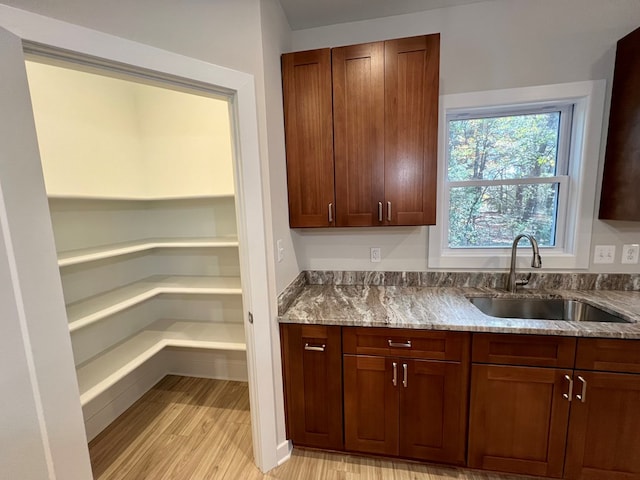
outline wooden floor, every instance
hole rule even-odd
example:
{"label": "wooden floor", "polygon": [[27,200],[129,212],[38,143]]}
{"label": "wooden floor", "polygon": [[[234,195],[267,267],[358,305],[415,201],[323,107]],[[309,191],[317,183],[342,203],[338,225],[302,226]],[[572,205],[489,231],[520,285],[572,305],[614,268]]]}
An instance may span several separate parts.
{"label": "wooden floor", "polygon": [[245,480],[274,479],[283,480],[350,480],[354,479],[381,480],[523,480],[529,477],[515,476],[501,476],[452,468],[441,468],[416,463],[294,449],[291,460],[263,475],[253,464],[248,388],[245,383],[172,376],[167,376],[89,444],[95,480],[208,480],[212,479]]}

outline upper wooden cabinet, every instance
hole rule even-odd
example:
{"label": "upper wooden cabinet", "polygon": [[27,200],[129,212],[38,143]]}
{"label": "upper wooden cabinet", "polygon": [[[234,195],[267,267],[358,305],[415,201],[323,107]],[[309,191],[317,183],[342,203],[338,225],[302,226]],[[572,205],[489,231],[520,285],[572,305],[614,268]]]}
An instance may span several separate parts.
{"label": "upper wooden cabinet", "polygon": [[436,212],[436,189],[439,75],[439,34],[385,42],[385,199],[388,209],[386,213],[387,223],[393,225],[426,225],[435,224]]}
{"label": "upper wooden cabinet", "polygon": [[285,126],[290,225],[298,227],[325,227],[333,224],[334,184],[331,67],[331,53],[329,48],[311,51],[294,53],[283,55],[282,60]]}
{"label": "upper wooden cabinet", "polygon": [[333,49],[332,54],[333,75],[334,147],[336,190],[336,226],[370,226],[382,223],[382,214],[378,214],[378,207],[384,199],[384,128],[385,124],[384,53],[384,42],[373,43]]}
{"label": "upper wooden cabinet", "polygon": [[[282,55],[290,219],[291,227],[410,225],[435,224],[439,63],[439,34]],[[327,107],[330,111],[332,102],[332,124],[326,125]],[[333,140],[333,151],[326,143],[328,139]]]}
{"label": "upper wooden cabinet", "polygon": [[620,40],[617,46],[609,125],[599,215],[600,219],[635,221],[640,221],[640,197],[637,193],[637,186],[640,181],[640,88],[640,27]]}

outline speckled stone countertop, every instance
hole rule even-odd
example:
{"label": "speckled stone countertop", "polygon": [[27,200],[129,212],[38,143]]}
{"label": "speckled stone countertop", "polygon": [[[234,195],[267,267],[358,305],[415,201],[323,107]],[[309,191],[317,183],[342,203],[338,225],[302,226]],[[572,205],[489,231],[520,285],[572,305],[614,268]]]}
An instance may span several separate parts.
{"label": "speckled stone countertop", "polygon": [[[306,285],[301,288],[289,307],[279,318],[280,323],[294,323],[351,326],[361,326],[503,333],[535,334],[568,336],[640,339],[640,291],[596,290],[527,290],[513,294],[491,288],[423,287],[355,285],[329,285]],[[490,317],[484,314],[468,301],[468,297],[527,297],[560,298],[580,300],[622,317],[632,323],[573,322],[557,320],[534,320]]]}

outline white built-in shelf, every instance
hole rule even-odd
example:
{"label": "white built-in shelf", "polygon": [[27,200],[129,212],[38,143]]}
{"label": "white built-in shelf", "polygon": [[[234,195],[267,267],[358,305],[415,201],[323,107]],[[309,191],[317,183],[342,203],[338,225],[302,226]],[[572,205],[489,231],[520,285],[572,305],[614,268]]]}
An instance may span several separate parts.
{"label": "white built-in shelf", "polygon": [[151,202],[158,201],[189,200],[214,199],[230,199],[235,197],[234,193],[224,194],[196,195],[168,196],[119,196],[97,195],[69,194],[47,194],[48,199],[79,200],[130,201],[147,201]]}
{"label": "white built-in shelf", "polygon": [[67,315],[71,333],[116,313],[143,302],[155,296],[162,294],[201,294],[242,295],[240,277],[174,276],[162,276],[158,275],[97,295],[67,305]]}
{"label": "white built-in shelf", "polygon": [[85,405],[166,347],[180,347],[234,351],[246,351],[243,323],[223,323],[158,320],[140,332],[77,367],[77,374],[80,392],[81,405]]}
{"label": "white built-in shelf", "polygon": [[58,253],[58,266],[63,267],[83,263],[160,248],[209,248],[238,247],[238,241],[237,237],[227,236],[229,237],[207,238],[160,238],[148,239],[131,242],[114,244],[76,250],[67,251]]}

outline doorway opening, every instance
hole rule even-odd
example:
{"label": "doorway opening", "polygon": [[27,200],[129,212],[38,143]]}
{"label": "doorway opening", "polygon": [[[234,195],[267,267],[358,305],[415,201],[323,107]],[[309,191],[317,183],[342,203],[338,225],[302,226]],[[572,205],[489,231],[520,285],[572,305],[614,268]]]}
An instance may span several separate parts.
{"label": "doorway opening", "polygon": [[[248,308],[242,286],[248,284],[238,223],[242,222],[237,159],[235,151],[233,107],[229,96],[210,89],[152,77],[148,74],[75,62],[53,56],[29,55],[26,64],[37,135],[55,242],[87,438],[90,442],[164,376],[171,375],[249,382],[244,321]],[[186,391],[185,396],[203,393]]]}

